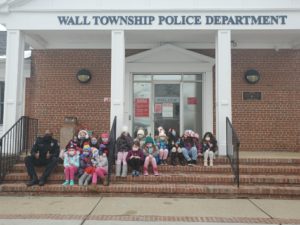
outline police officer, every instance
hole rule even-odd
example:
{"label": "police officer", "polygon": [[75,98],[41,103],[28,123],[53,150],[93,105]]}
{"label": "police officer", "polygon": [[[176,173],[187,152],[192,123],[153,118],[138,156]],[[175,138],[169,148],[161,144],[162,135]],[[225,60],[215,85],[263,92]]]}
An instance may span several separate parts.
{"label": "police officer", "polygon": [[[35,143],[32,148],[31,153],[31,155],[26,157],[25,159],[25,163],[30,180],[26,183],[27,186],[31,186],[37,184],[41,185],[42,187],[45,183],[48,177],[57,165],[58,161],[59,153],[59,147],[57,141],[57,140],[52,137],[52,133],[48,130],[46,130],[44,137],[38,137]],[[38,179],[34,166],[46,166],[46,167],[40,179]]]}

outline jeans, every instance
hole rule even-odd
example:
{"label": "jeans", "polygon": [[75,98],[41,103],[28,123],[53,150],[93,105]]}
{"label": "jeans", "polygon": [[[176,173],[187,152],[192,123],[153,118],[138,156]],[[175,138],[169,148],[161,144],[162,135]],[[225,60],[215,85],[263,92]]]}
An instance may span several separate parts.
{"label": "jeans", "polygon": [[193,147],[189,150],[187,150],[187,149],[183,147],[182,150],[182,154],[183,152],[184,158],[188,161],[193,160],[197,160],[197,151],[196,147]]}

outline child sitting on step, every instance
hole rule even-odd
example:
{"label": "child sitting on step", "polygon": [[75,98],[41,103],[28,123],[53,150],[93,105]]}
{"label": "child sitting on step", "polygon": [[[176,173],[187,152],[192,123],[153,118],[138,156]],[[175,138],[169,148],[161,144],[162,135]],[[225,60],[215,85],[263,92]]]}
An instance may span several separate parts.
{"label": "child sitting on step", "polygon": [[148,136],[147,136],[145,141],[144,152],[145,157],[144,168],[144,175],[147,176],[148,176],[148,168],[150,163],[152,166],[154,175],[157,176],[159,175],[156,161],[155,157],[158,155],[158,152],[155,145],[153,140],[152,137]]}
{"label": "child sitting on step", "polygon": [[216,151],[218,150],[217,141],[213,134],[210,132],[206,132],[202,140],[202,149],[204,157],[204,166],[208,166],[208,157],[209,159],[209,166],[213,166],[213,162],[215,155]]}
{"label": "child sitting on step", "polygon": [[122,129],[122,133],[121,134],[118,138],[116,142],[117,157],[116,164],[116,176],[118,177],[123,176],[121,177],[126,177],[127,175],[127,162],[126,160],[128,152],[129,151],[132,149],[133,141],[133,140],[128,131],[128,129],[125,125]]}
{"label": "child sitting on step", "polygon": [[162,165],[167,165],[167,159],[169,151],[168,150],[168,143],[164,129],[161,129],[159,133],[157,142],[157,146],[159,150],[159,160]]}
{"label": "child sitting on step", "polygon": [[176,129],[170,128],[168,132],[168,138],[169,144],[168,142],[170,153],[171,151],[171,164],[174,166],[178,165],[177,164],[177,157],[179,162],[183,167],[185,165],[185,161],[180,144],[181,141],[175,130]]}
{"label": "child sitting on step", "polygon": [[79,165],[79,154],[76,149],[76,146],[71,144],[68,148],[67,150],[64,154],[64,166],[65,182],[62,184],[65,186],[69,185],[72,186],[74,185],[74,175],[77,173]]}
{"label": "child sitting on step", "polygon": [[103,183],[104,185],[105,183],[105,175],[107,174],[108,170],[108,162],[106,154],[104,153],[101,155],[100,156],[98,150],[95,150],[94,155],[92,160],[93,164],[94,168],[95,166],[95,170],[93,173],[92,180],[92,184],[95,185],[97,184],[97,178],[99,177]]}
{"label": "child sitting on step", "polygon": [[92,153],[90,145],[84,145],[82,153],[80,157],[79,178],[78,183],[81,187],[83,185],[87,186],[89,183],[92,177],[92,175],[95,169],[93,166],[92,161]]}
{"label": "child sitting on step", "polygon": [[126,159],[128,163],[132,168],[132,176],[139,176],[140,174],[140,167],[142,164],[144,159],[144,155],[142,150],[140,148],[140,144],[139,140],[135,140],[133,145],[132,150],[129,151],[127,156]]}

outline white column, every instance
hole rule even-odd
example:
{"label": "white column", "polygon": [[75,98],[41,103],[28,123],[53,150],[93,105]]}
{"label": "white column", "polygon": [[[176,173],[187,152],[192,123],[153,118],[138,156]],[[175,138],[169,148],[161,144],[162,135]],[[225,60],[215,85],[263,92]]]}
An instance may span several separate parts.
{"label": "white column", "polygon": [[218,30],[216,37],[216,135],[219,146],[219,151],[220,155],[226,155],[226,116],[231,120],[232,116],[231,101],[231,34],[230,30]]}
{"label": "white column", "polygon": [[202,136],[207,132],[213,132],[213,78],[212,71],[208,71],[207,73],[206,71],[203,77],[203,96],[204,102],[203,100],[202,117],[203,125]]}
{"label": "white column", "polygon": [[24,92],[24,82],[25,80],[23,75],[24,53],[24,36],[20,30],[8,30],[7,33],[6,67],[5,78],[5,88],[4,111],[4,132],[8,130],[23,114],[23,109],[22,104]]}
{"label": "white column", "polygon": [[117,31],[112,31],[111,44],[111,115],[111,125],[115,116],[117,116],[117,136],[119,135],[124,124],[124,103],[125,71],[125,48],[124,31],[120,30],[115,30]]}

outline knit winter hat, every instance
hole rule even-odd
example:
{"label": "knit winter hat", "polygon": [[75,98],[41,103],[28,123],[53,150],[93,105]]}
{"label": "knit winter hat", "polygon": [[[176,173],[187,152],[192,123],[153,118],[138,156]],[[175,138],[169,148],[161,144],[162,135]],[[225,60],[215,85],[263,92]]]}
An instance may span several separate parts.
{"label": "knit winter hat", "polygon": [[103,142],[103,144],[108,144],[109,134],[107,133],[102,133],[101,136],[101,138]]}
{"label": "knit winter hat", "polygon": [[80,130],[78,133],[78,139],[82,139],[83,138],[88,139],[89,137],[89,135],[87,131],[85,130]]}
{"label": "knit winter hat", "polygon": [[144,130],[143,129],[139,129],[137,133],[138,137],[140,134],[140,136],[144,136],[145,134]]}
{"label": "knit winter hat", "polygon": [[77,145],[71,144],[70,145],[67,150],[68,154],[70,154],[70,152],[75,152],[76,155],[76,149],[77,151],[76,146]]}
{"label": "knit winter hat", "polygon": [[84,145],[83,147],[83,151],[91,151],[91,149],[90,145]]}
{"label": "knit winter hat", "polygon": [[164,128],[161,126],[160,125],[157,129],[159,133],[162,131],[164,131]]}
{"label": "knit winter hat", "polygon": [[152,137],[148,136],[147,135],[145,142],[145,144],[151,143],[154,144],[154,141]]}
{"label": "knit winter hat", "polygon": [[124,125],[122,128],[122,132],[128,132],[128,127]]}
{"label": "knit winter hat", "polygon": [[97,148],[93,147],[91,147],[91,150],[94,157],[100,154],[99,153],[99,152]]}
{"label": "knit winter hat", "polygon": [[166,137],[166,135],[164,131],[165,130],[161,130],[159,134],[159,137]]}

